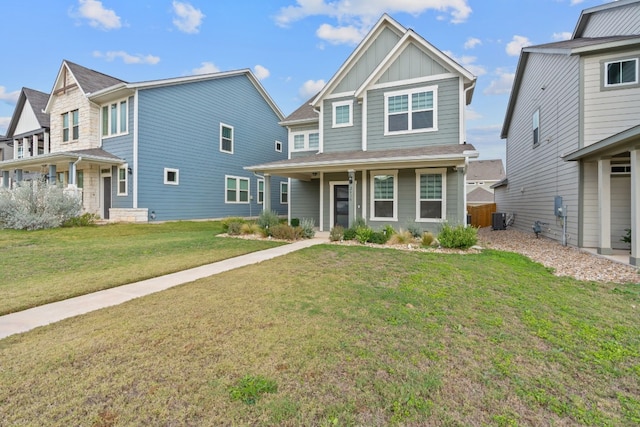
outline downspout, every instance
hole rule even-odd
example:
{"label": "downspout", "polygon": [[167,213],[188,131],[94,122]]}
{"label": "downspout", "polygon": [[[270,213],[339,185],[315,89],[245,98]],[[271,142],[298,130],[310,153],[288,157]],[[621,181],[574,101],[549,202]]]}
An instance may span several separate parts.
{"label": "downspout", "polygon": [[[476,80],[473,80],[471,85],[463,91],[464,95],[464,97],[462,105],[462,115],[460,116],[465,117],[464,111],[466,104],[467,95],[470,90],[474,89],[476,84]],[[466,143],[466,120],[463,120],[462,123],[463,128],[462,131],[462,137],[463,143]]]}
{"label": "downspout", "polygon": [[[467,187],[466,178],[468,170],[469,161],[469,157],[465,156],[464,174],[463,172],[462,177],[464,182],[463,189],[463,204],[464,214],[463,223],[469,226],[468,222],[467,199]],[[466,101],[468,92],[474,88],[476,84],[476,80],[473,80],[471,85],[463,91],[464,95],[464,100],[462,108],[463,116],[464,118],[464,110],[466,105]],[[462,120],[463,131],[462,129],[463,137],[463,143],[466,144],[466,120]]]}
{"label": "downspout", "polygon": [[73,185],[75,185],[77,189],[77,165],[82,159],[82,156],[79,156],[77,160],[73,163]]}

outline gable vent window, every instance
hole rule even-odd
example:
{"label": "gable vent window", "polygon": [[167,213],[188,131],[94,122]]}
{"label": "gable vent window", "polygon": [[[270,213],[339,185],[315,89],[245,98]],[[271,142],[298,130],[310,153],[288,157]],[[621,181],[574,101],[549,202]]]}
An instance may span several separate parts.
{"label": "gable vent window", "polygon": [[631,172],[631,166],[629,165],[612,165],[611,168],[611,174],[613,175],[630,174]]}

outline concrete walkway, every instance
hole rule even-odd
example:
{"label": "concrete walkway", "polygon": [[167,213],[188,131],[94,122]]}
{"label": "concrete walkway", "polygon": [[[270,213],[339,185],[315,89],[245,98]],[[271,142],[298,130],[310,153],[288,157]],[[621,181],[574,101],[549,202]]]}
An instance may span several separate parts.
{"label": "concrete walkway", "polygon": [[328,242],[327,236],[322,235],[312,239],[304,240],[265,250],[255,252],[187,270],[104,290],[10,314],[0,317],[0,339],[16,334],[21,333],[68,318],[87,313],[95,310],[120,304],[127,301],[210,276],[267,260],[293,252],[300,249]]}

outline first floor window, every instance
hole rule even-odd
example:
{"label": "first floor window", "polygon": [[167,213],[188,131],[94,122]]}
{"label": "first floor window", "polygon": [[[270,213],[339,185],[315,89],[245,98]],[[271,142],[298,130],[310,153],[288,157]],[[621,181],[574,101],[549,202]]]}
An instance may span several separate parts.
{"label": "first floor window", "polygon": [[638,58],[631,59],[611,62],[606,62],[605,67],[606,74],[605,87],[638,83]]}
{"label": "first floor window", "polygon": [[179,183],[179,170],[177,169],[169,168],[165,168],[164,171],[164,184],[171,185],[178,185]]}
{"label": "first floor window", "polygon": [[220,151],[229,153],[233,153],[233,131],[234,131],[233,127],[220,123]]}
{"label": "first floor window", "polygon": [[280,185],[280,200],[281,204],[288,204],[288,182],[281,182]]}
{"label": "first floor window", "polygon": [[446,169],[424,169],[416,171],[417,203],[417,221],[442,220],[445,215],[445,197]]}
{"label": "first floor window", "polygon": [[249,179],[245,178],[226,176],[226,203],[249,203]]}
{"label": "first floor window", "polygon": [[122,196],[126,196],[127,194],[127,177],[128,179],[127,170],[127,165],[125,165],[118,168],[118,180],[117,195]]}
{"label": "first floor window", "polygon": [[371,174],[372,202],[372,213],[374,219],[395,219],[397,216],[397,171],[378,171]]}
{"label": "first floor window", "polygon": [[258,191],[257,194],[258,199],[257,202],[258,204],[262,204],[264,201],[264,180],[260,179],[257,182]]}

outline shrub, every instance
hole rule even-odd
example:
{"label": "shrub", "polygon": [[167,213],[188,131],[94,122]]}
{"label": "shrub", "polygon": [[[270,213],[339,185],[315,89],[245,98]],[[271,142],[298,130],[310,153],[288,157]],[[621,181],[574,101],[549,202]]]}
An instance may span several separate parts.
{"label": "shrub", "polygon": [[96,222],[100,219],[99,215],[90,213],[85,213],[81,215],[73,217],[69,219],[62,223],[62,227],[78,227],[95,225]]}
{"label": "shrub", "polygon": [[251,376],[247,375],[241,379],[233,386],[229,390],[230,396],[232,400],[239,400],[246,404],[254,404],[260,398],[262,394],[269,393],[276,393],[278,388],[276,381],[259,376]]}
{"label": "shrub", "polygon": [[422,234],[421,245],[424,247],[428,247],[433,245],[436,241],[435,237],[432,232],[428,231]]}
{"label": "shrub", "polygon": [[237,223],[242,224],[246,222],[247,221],[243,218],[239,217],[227,217],[222,220],[221,223],[223,231],[228,233],[228,229],[230,224],[233,223]]}
{"label": "shrub", "polygon": [[373,231],[370,227],[366,226],[361,226],[356,228],[355,233],[355,237],[358,242],[363,244],[369,242],[373,233]]}
{"label": "shrub", "polygon": [[372,243],[377,244],[384,244],[388,241],[389,237],[385,231],[381,231],[377,232],[373,232],[370,237],[369,241]]}
{"label": "shrub", "polygon": [[418,226],[415,224],[408,224],[406,228],[408,232],[410,232],[414,238],[421,238],[423,233],[422,229]]}
{"label": "shrub", "polygon": [[354,240],[356,237],[356,229],[352,227],[345,230],[344,231],[343,236],[344,240]]}
{"label": "shrub", "polygon": [[275,226],[280,224],[280,219],[278,215],[273,211],[269,211],[263,210],[260,214],[256,222],[260,228],[266,231],[266,235],[271,235],[270,229]]}
{"label": "shrub", "polygon": [[229,222],[227,225],[227,233],[230,235],[240,235],[242,231],[242,228],[244,224],[240,222]]}
{"label": "shrub", "polygon": [[340,241],[344,240],[344,237],[345,231],[344,227],[340,225],[335,225],[330,231],[330,236],[329,234],[330,241]]}
{"label": "shrub", "polygon": [[631,244],[631,229],[625,229],[626,233],[621,239],[622,242]]}
{"label": "shrub", "polygon": [[383,231],[386,235],[388,239],[389,238],[394,234],[396,234],[396,232],[392,225],[386,224],[383,230]]}
{"label": "shrub", "polygon": [[270,236],[277,239],[287,240],[291,241],[298,240],[302,238],[302,229],[299,227],[292,227],[287,224],[278,224],[269,228]]}
{"label": "shrub", "polygon": [[467,227],[460,225],[453,227],[445,223],[438,237],[441,246],[448,248],[452,248],[467,249],[473,246],[477,243],[477,229],[471,226]]}
{"label": "shrub", "polygon": [[66,221],[80,214],[82,203],[81,198],[75,194],[64,190],[63,188],[36,181],[20,182],[12,189],[0,189],[0,227],[13,229],[32,230],[58,227]]}
{"label": "shrub", "polygon": [[240,229],[240,233],[244,235],[255,234],[259,234],[261,231],[260,227],[257,224],[253,223],[247,222],[242,224]]}
{"label": "shrub", "polygon": [[291,221],[291,226],[294,227],[298,227],[300,224],[300,219],[298,218],[292,218]]}
{"label": "shrub", "polygon": [[315,235],[315,229],[314,231],[315,224],[314,220],[310,218],[303,218],[300,224],[301,233],[303,238],[308,239],[313,238]]}
{"label": "shrub", "polygon": [[351,225],[351,228],[355,229],[354,230],[360,227],[367,227],[367,225],[365,219],[361,217],[357,217]]}
{"label": "shrub", "polygon": [[401,230],[400,232],[396,233],[390,237],[389,242],[391,244],[409,244],[414,242],[415,238],[411,232],[407,230]]}

